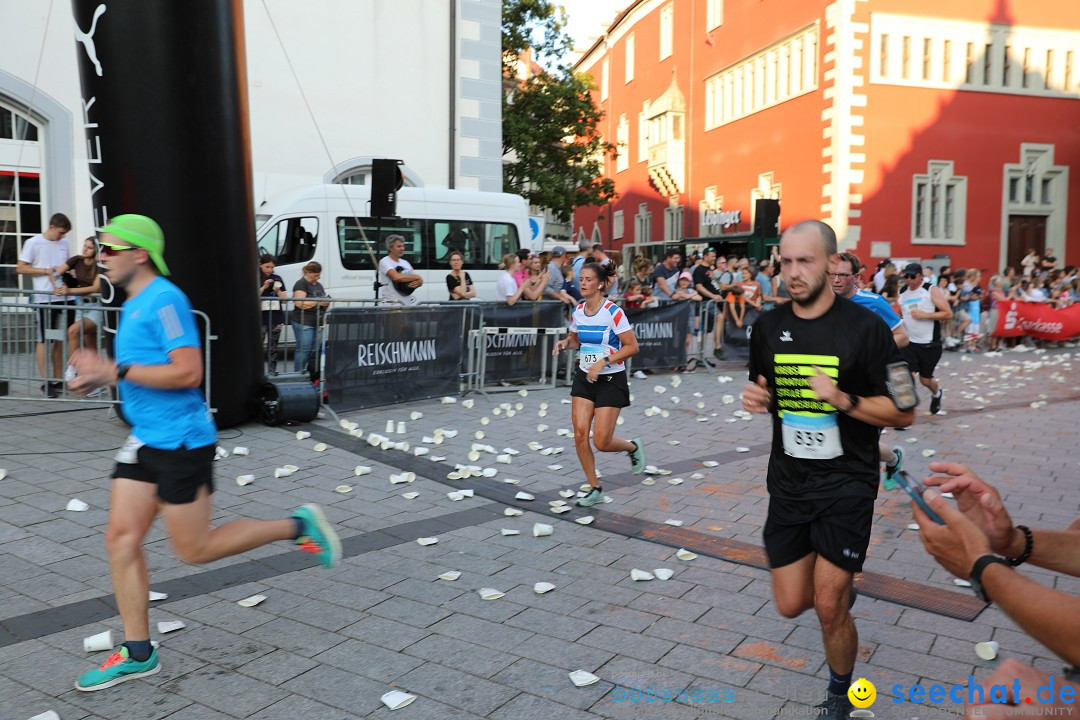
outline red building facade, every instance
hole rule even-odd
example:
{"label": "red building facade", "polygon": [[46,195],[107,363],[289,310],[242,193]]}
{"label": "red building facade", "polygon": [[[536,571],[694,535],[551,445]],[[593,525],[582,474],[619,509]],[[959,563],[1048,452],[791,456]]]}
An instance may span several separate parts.
{"label": "red building facade", "polygon": [[952,267],[976,267],[992,273],[1019,261],[1029,248],[1052,251],[1065,265],[1080,261],[1080,235],[1069,231],[1069,217],[1080,223],[1080,189],[1070,182],[1070,169],[1080,161],[1080,4],[1038,0],[679,0],[635,0],[576,65],[597,84],[595,99],[604,110],[603,137],[619,146],[619,158],[606,161],[606,175],[613,178],[620,198],[606,207],[578,209],[573,219],[576,236],[618,249],[630,243],[718,242],[724,235],[751,231],[756,198],[778,198],[781,205],[781,228],[806,218],[820,218],[835,227],[842,246],[868,261],[884,258],[948,258]]}

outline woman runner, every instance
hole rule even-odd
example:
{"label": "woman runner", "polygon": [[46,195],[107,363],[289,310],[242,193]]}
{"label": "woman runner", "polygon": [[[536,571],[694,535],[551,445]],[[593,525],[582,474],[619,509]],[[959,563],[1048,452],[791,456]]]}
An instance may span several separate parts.
{"label": "woman runner", "polygon": [[583,266],[580,275],[580,289],[583,299],[572,314],[568,337],[555,344],[553,356],[567,348],[579,349],[578,360],[579,364],[572,387],[572,415],[577,453],[591,490],[577,502],[579,506],[589,507],[605,500],[596,474],[594,455],[588,436],[592,426],[595,449],[602,452],[625,452],[629,454],[633,473],[638,474],[644,472],[645,462],[642,440],[638,437],[631,441],[613,435],[621,409],[629,405],[629,388],[624,360],[638,353],[637,340],[622,310],[605,297],[616,271],[613,263],[605,266],[590,262]]}

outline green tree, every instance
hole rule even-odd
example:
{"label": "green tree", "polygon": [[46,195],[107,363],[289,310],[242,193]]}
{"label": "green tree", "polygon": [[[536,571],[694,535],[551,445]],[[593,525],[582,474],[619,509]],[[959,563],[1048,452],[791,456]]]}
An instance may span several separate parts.
{"label": "green tree", "polygon": [[[575,72],[562,60],[571,42],[563,31],[566,13],[549,0],[503,0],[502,29],[505,90],[503,97],[503,153],[515,158],[504,165],[504,191],[523,195],[532,204],[550,209],[562,221],[569,219],[575,208],[590,205],[603,205],[615,200],[614,181],[602,176],[604,157],[615,155],[616,145],[605,142],[597,130],[604,113],[593,102],[591,92],[594,88],[588,76]],[[520,80],[517,74],[519,58],[533,59],[548,66]]]}

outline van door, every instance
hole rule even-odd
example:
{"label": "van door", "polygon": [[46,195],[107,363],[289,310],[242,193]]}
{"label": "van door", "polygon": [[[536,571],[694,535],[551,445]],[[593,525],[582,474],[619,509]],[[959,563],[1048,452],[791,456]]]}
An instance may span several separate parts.
{"label": "van door", "polygon": [[313,260],[323,262],[324,249],[320,246],[319,239],[320,222],[318,217],[313,214],[280,219],[268,225],[265,231],[258,239],[257,248],[260,257],[266,253],[275,257],[276,271],[286,281],[286,290],[291,291],[292,286],[302,275],[303,266]]}

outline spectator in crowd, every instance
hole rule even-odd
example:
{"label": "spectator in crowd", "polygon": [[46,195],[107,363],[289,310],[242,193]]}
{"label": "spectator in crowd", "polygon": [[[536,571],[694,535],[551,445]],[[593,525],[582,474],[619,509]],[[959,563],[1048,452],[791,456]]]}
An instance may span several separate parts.
{"label": "spectator in crowd", "polygon": [[1002,277],[1002,290],[1007,293],[1016,282],[1016,271],[1014,267],[1008,266],[1003,270]]}
{"label": "spectator in crowd", "polygon": [[1057,264],[1057,259],[1054,255],[1052,249],[1046,248],[1045,252],[1040,262],[1040,269],[1045,273],[1055,269]]}
{"label": "spectator in crowd", "polygon": [[590,253],[591,261],[601,265],[608,265],[613,261],[604,250],[601,244],[597,243],[592,245],[590,249]]}
{"label": "spectator in crowd", "polygon": [[[691,273],[685,271],[680,273],[670,299],[677,302],[693,302],[688,323],[686,339],[686,347],[689,352],[693,336],[698,332],[697,325],[700,313],[698,306],[703,299],[694,289],[692,285],[693,281]],[[690,372],[696,369],[698,364],[697,358],[690,358],[685,369]]]}
{"label": "spectator in crowd", "polygon": [[[62,342],[46,341],[46,332],[50,330],[66,331],[70,323],[67,298],[53,294],[59,281],[57,270],[69,257],[69,247],[64,238],[71,229],[70,220],[64,214],[56,213],[51,218],[45,231],[26,240],[17,261],[16,274],[32,276],[34,288],[37,292],[32,297],[32,302],[40,306],[35,311],[37,330],[35,357],[39,371],[44,382],[40,389],[46,397],[56,397],[63,387],[64,362]],[[48,375],[47,358],[51,355],[53,375]]]}
{"label": "spectator in crowd", "polygon": [[572,265],[564,264],[561,269],[564,280],[562,290],[564,294],[572,299],[574,304],[582,302],[583,298],[575,282],[575,273]]}
{"label": "spectator in crowd", "polygon": [[770,261],[766,259],[759,262],[757,275],[754,278],[760,287],[762,304],[761,311],[766,312],[774,308],[776,304],[773,292],[773,269],[774,267]]}
{"label": "spectator in crowd", "polygon": [[995,336],[994,332],[997,326],[1000,303],[1007,301],[1007,295],[1004,289],[1004,278],[1001,276],[995,276],[991,278],[989,285],[989,292],[990,308],[986,324],[986,330],[990,336],[990,351],[998,350],[1001,346],[1002,338]]}
{"label": "spectator in crowd", "polygon": [[418,298],[413,294],[423,283],[423,277],[416,273],[410,262],[404,257],[406,252],[405,237],[400,234],[391,234],[384,239],[388,254],[381,258],[378,265],[378,297],[388,302],[407,306],[417,304]]}
{"label": "spectator in crowd", "polygon": [[452,250],[448,256],[450,271],[445,278],[450,301],[467,300],[476,298],[476,288],[469,273],[464,269],[465,255],[459,250]]}
{"label": "spectator in crowd", "polygon": [[539,255],[532,255],[525,263],[527,267],[527,277],[523,284],[524,288],[524,295],[527,300],[536,301],[543,299],[543,294],[546,287],[548,275],[546,270],[542,265]]}
{"label": "spectator in crowd", "polygon": [[530,267],[529,262],[532,252],[527,248],[519,248],[515,253],[520,262],[513,274],[518,287],[522,285],[528,277]]}
{"label": "spectator in crowd", "polygon": [[733,287],[737,285],[741,277],[738,271],[739,260],[734,254],[727,257],[719,256],[716,262],[716,271],[714,274],[714,281],[719,292],[726,297],[726,295]]}
{"label": "spectator in crowd", "polygon": [[544,290],[543,299],[550,300],[557,300],[571,306],[575,304],[575,300],[568,294],[563,291],[564,279],[563,270],[569,267],[565,264],[566,258],[566,249],[561,246],[556,246],[552,251],[548,265],[546,269],[547,279]]}
{"label": "spectator in crowd", "polygon": [[[724,297],[712,282],[710,270],[715,262],[717,252],[711,248],[707,248],[701,258],[692,270],[693,286],[695,290],[706,302],[712,299],[716,304],[716,310],[706,314],[704,327],[701,328],[703,348],[715,347],[713,355],[718,359],[723,359],[723,322],[722,318]],[[716,315],[721,315],[721,325],[718,332],[713,333],[716,322]],[[710,338],[715,335],[710,344]]]}
{"label": "spectator in crowd", "polygon": [[1034,274],[1035,270],[1040,264],[1040,259],[1037,252],[1034,248],[1029,248],[1027,253],[1020,263],[1022,268],[1024,277],[1029,278]]}
{"label": "spectator in crowd", "polygon": [[626,293],[623,297],[623,307],[627,309],[637,309],[657,306],[658,298],[652,295],[652,289],[644,285],[636,278],[629,281]]}
{"label": "spectator in crowd", "polygon": [[616,300],[621,296],[622,290],[622,274],[623,274],[621,253],[614,253],[610,256],[606,256],[608,259],[608,264],[612,265],[615,269],[615,273],[611,280],[605,296],[610,300]]}
{"label": "spectator in crowd", "polygon": [[977,345],[980,334],[980,328],[982,293],[980,285],[981,273],[976,269],[970,269],[966,271],[960,294],[960,299],[969,319],[963,338],[965,346],[963,352],[971,353],[977,349]]}
{"label": "spectator in crowd", "polygon": [[[961,463],[933,462],[929,469],[938,475],[927,478],[924,499],[944,521],[943,525],[934,522],[914,502],[912,506],[924,547],[941,566],[958,578],[967,578],[980,600],[992,602],[1024,631],[1073,666],[1080,665],[1080,599],[1029,579],[1015,568],[1026,562],[1068,576],[1080,577],[1080,533],[1076,522],[1065,531],[1031,529],[1024,525],[1014,525],[997,490]],[[1009,657],[981,682],[983,686],[1005,685],[1008,693],[1008,704],[991,704],[988,697],[980,699],[981,705],[965,707],[966,715],[1007,716],[1018,714],[1043,685],[1056,688],[1051,698],[1039,697],[1041,714],[1064,714],[1072,711],[1080,685],[1062,677],[1055,677]],[[1062,688],[1071,690],[1073,700],[1063,705]],[[956,507],[945,501],[941,494],[952,493]]]}
{"label": "spectator in crowd", "polygon": [[1030,289],[1030,280],[1026,278],[1022,278],[1018,283],[1014,284],[1007,294],[1007,299],[1022,302],[1029,302],[1028,290]]}
{"label": "spectator in crowd", "polygon": [[517,283],[516,276],[520,270],[521,260],[517,254],[508,254],[503,257],[500,267],[504,272],[499,275],[496,285],[496,301],[504,301],[511,306],[517,303],[522,297],[525,291],[525,285]]}
{"label": "spectator in crowd", "polygon": [[788,291],[786,283],[783,278],[779,262],[773,262],[772,294],[775,306],[778,307],[791,302],[791,297]]}
{"label": "spectator in crowd", "polygon": [[665,254],[664,260],[653,268],[652,276],[657,296],[663,298],[672,298],[677,278],[680,274],[681,254],[678,249],[668,249]]}
{"label": "spectator in crowd", "polygon": [[283,279],[275,273],[275,256],[268,253],[260,256],[261,333],[265,351],[266,372],[270,375],[278,375],[277,355],[281,332],[285,321],[281,300],[287,297]]}
{"label": "spectator in crowd", "polygon": [[747,305],[748,313],[745,318],[745,324],[752,325],[760,313],[764,303],[764,295],[763,286],[758,281],[754,279],[754,274],[750,266],[742,267],[741,276],[738,285],[743,291],[743,296]]}
{"label": "spectator in crowd", "polygon": [[936,276],[933,271],[933,267],[929,265],[923,266],[923,276],[924,282],[928,282],[932,285],[936,285]]}
{"label": "spectator in crowd", "polygon": [[900,276],[894,273],[887,275],[886,279],[880,294],[898,314],[900,313],[898,304],[900,288]]}
{"label": "spectator in crowd", "polygon": [[644,287],[653,288],[654,281],[653,278],[654,264],[648,258],[642,257],[638,257],[634,262],[634,274],[633,279],[635,279]]}
{"label": "spectator in crowd", "polygon": [[98,266],[98,246],[95,236],[89,236],[84,241],[81,254],[71,257],[57,271],[62,282],[56,286],[55,294],[74,297],[76,302],[82,306],[76,313],[76,320],[67,330],[67,340],[70,355],[80,348],[96,349],[98,327],[103,327],[103,309],[88,306],[89,296],[100,293],[100,278]]}
{"label": "spectator in crowd", "polygon": [[874,292],[881,294],[885,281],[885,271],[887,267],[893,266],[891,259],[886,258],[878,263],[876,271],[872,279]]}
{"label": "spectator in crowd", "polygon": [[1045,290],[1043,278],[1037,274],[1032,278],[1028,293],[1028,302],[1045,303],[1049,297]]}
{"label": "spectator in crowd", "polygon": [[741,286],[735,285],[727,295],[725,299],[726,305],[726,314],[727,322],[735,329],[741,330],[745,327],[744,322],[747,306],[747,299],[746,294]]}
{"label": "spectator in crowd", "polygon": [[294,372],[301,372],[308,369],[309,360],[316,346],[316,338],[321,312],[330,306],[328,301],[304,300],[304,298],[328,298],[327,294],[320,281],[322,269],[320,263],[311,261],[302,268],[303,275],[294,285],[292,290],[293,308],[290,319],[296,343],[294,354]]}

